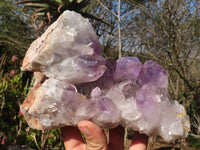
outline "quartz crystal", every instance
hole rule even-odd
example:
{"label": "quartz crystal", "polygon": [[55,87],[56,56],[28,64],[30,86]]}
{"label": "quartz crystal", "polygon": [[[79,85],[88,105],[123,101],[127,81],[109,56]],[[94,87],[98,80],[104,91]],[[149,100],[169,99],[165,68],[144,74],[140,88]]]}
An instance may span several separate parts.
{"label": "quartz crystal", "polygon": [[101,46],[95,33],[87,19],[85,19],[79,14],[69,11],[65,11],[46,31],[43,35],[34,41],[27,52],[23,62],[22,69],[34,72],[35,82],[33,87],[30,93],[20,108],[30,127],[38,129],[50,129],[59,128],[67,125],[76,126],[79,121],[86,120],[91,121],[103,128],[113,128],[119,125],[130,128],[141,133],[149,135],[160,135],[166,140],[176,139],[182,137],[186,137],[190,128],[189,118],[183,106],[176,101],[171,100],[168,95],[168,75],[166,70],[156,62],[148,59],[143,65],[137,57],[122,57],[116,61],[112,60],[107,60],[100,56]]}
{"label": "quartz crystal", "polygon": [[65,11],[44,33],[43,35],[33,42],[27,52],[22,65],[22,70],[26,71],[28,70],[42,72],[48,77],[51,77],[60,80],[64,80],[71,83],[79,83],[93,81],[99,78],[103,74],[106,69],[105,64],[105,59],[99,55],[101,51],[101,46],[96,35],[96,34],[88,20],[83,18],[80,14],[74,13],[76,12]]}

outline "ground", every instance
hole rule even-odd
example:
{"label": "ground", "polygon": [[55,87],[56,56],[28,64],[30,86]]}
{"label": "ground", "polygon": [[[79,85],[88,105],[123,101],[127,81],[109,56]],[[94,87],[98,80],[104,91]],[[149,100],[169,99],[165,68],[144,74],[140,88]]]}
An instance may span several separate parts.
{"label": "ground", "polygon": [[[187,143],[183,145],[182,143],[181,145],[181,140],[179,140],[168,142],[164,141],[163,139],[159,137],[155,138],[156,137],[150,137],[149,140],[148,149],[146,150],[200,150],[200,149],[190,147]],[[125,150],[128,150],[129,145],[131,144],[131,140],[129,139],[127,139],[125,145]]]}

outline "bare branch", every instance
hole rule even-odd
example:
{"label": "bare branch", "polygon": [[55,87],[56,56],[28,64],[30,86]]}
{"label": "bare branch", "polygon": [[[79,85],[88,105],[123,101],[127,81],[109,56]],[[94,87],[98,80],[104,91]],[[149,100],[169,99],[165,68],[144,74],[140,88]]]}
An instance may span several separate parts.
{"label": "bare branch", "polygon": [[118,3],[118,43],[119,49],[118,47],[119,51],[119,58],[121,58],[122,42],[121,41],[121,0],[119,0]]}
{"label": "bare branch", "polygon": [[118,15],[113,12],[106,6],[99,0],[96,1],[105,9],[113,15],[113,16],[118,17]]}

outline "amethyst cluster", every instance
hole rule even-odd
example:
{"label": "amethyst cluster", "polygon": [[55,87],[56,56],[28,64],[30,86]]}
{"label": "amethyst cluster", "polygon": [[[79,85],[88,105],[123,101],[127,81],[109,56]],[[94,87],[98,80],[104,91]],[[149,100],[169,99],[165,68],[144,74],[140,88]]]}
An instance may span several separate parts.
{"label": "amethyst cluster", "polygon": [[183,106],[176,101],[170,100],[168,96],[168,75],[165,69],[154,61],[148,60],[143,65],[137,57],[122,57],[116,61],[112,60],[107,60],[100,56],[101,46],[95,33],[90,23],[79,14],[69,11],[65,11],[46,31],[43,35],[34,41],[27,52],[22,65],[22,70],[27,71],[34,71],[35,83],[29,95],[20,108],[30,127],[38,129],[50,129],[62,127],[68,125],[76,126],[78,122],[85,120],[89,120],[103,128],[112,128],[120,125],[148,135],[160,135],[166,140],[170,140],[182,137],[186,137],[190,128],[189,118]]}

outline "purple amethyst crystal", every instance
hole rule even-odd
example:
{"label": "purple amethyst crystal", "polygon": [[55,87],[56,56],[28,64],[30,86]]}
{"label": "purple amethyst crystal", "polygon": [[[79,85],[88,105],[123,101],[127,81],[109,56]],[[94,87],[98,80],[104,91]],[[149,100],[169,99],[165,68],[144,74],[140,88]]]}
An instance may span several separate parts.
{"label": "purple amethyst crystal", "polygon": [[30,127],[38,129],[48,129],[59,128],[68,125],[76,126],[78,122],[85,120],[89,120],[103,128],[112,128],[118,125],[124,126],[148,135],[160,135],[166,140],[170,140],[187,136],[190,126],[189,119],[183,106],[176,101],[169,100],[168,93],[168,75],[166,70],[157,63],[151,60],[146,61],[144,65],[135,57],[123,57],[116,61],[112,60],[107,60],[100,56],[101,46],[93,29],[88,20],[83,18],[82,16],[74,12],[66,11],[59,18],[56,22],[52,24],[42,36],[32,43],[23,61],[22,69],[35,72],[35,83],[29,95],[20,108]]}
{"label": "purple amethyst crystal", "polygon": [[105,65],[106,67],[106,69],[104,73],[100,78],[96,80],[91,82],[83,83],[77,86],[79,92],[85,95],[90,95],[90,94],[94,88],[95,89],[97,87],[101,89],[102,90],[104,90],[100,92],[106,92],[113,84],[113,76],[115,69],[116,62],[113,60],[107,60]]}
{"label": "purple amethyst crystal", "polygon": [[101,127],[105,128],[114,127],[118,125],[119,125],[120,119],[121,118],[120,115],[120,110],[118,109],[117,108],[115,104],[108,98],[104,97],[98,97],[100,98],[96,98],[95,101],[97,101],[98,105],[98,109],[99,111],[92,117],[92,121],[96,124],[97,124]]}
{"label": "purple amethyst crystal", "polygon": [[140,71],[142,67],[142,64],[137,57],[123,57],[118,60],[117,61],[116,69],[114,74],[114,78],[115,82],[119,82],[127,79],[136,79],[139,75]]}
{"label": "purple amethyst crystal", "polygon": [[155,95],[153,92],[152,87],[148,85],[145,85],[141,87],[141,89],[137,92],[136,99],[137,107],[140,113],[142,114],[141,117],[138,122],[141,124],[140,129],[139,127],[140,132],[147,134],[151,131],[155,131],[158,127],[160,122],[160,109],[161,109],[159,105],[159,100]]}
{"label": "purple amethyst crystal", "polygon": [[168,86],[168,75],[166,70],[164,70],[164,68],[155,62],[151,60],[149,60],[145,62],[140,73],[139,78],[142,82],[143,86],[145,84],[150,84],[154,86],[156,88],[162,89],[163,88],[167,90]]}

